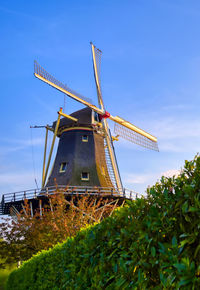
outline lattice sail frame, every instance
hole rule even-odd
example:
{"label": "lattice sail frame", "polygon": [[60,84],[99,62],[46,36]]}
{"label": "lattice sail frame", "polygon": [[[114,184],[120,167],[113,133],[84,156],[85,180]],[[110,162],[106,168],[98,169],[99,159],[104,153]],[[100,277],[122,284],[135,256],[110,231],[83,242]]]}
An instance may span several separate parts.
{"label": "lattice sail frame", "polygon": [[[109,175],[113,185],[116,188],[123,188],[123,187],[118,166],[116,158],[112,141],[112,139],[109,128],[106,118],[102,118],[102,123],[105,133],[105,140],[104,138],[105,145],[104,149],[105,151],[106,161]],[[100,75],[101,65],[101,58],[102,52],[91,43],[93,62],[94,76],[96,84],[97,93],[98,97],[98,101],[100,109],[106,112],[102,96],[101,87]]]}
{"label": "lattice sail frame", "polygon": [[53,83],[56,85],[69,92],[72,94],[73,94],[89,103],[93,104],[93,101],[91,99],[84,96],[71,89],[66,85],[65,85],[61,82],[56,79],[50,74],[36,61],[34,61],[34,73]]}
{"label": "lattice sail frame", "polygon": [[129,141],[138,145],[155,151],[159,151],[157,142],[155,142],[142,135],[127,128],[122,125],[115,123],[114,128],[114,132],[123,138]]}
{"label": "lattice sail frame", "polygon": [[101,89],[101,61],[102,51],[95,47],[94,47],[96,59],[97,68],[99,80],[100,87]]}

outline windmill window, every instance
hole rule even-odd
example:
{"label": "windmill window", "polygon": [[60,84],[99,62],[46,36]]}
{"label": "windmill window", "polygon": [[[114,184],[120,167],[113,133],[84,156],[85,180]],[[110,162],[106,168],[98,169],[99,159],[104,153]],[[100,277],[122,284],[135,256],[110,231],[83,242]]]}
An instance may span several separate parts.
{"label": "windmill window", "polygon": [[88,142],[88,135],[83,135],[82,138],[82,142]]}
{"label": "windmill window", "polygon": [[86,181],[90,180],[89,179],[89,173],[87,172],[82,172],[81,175],[81,180]]}
{"label": "windmill window", "polygon": [[99,122],[99,116],[95,111],[95,113],[94,117],[95,121]]}
{"label": "windmill window", "polygon": [[66,171],[67,167],[67,163],[66,162],[62,162],[64,163],[61,163],[59,172],[62,173]]}

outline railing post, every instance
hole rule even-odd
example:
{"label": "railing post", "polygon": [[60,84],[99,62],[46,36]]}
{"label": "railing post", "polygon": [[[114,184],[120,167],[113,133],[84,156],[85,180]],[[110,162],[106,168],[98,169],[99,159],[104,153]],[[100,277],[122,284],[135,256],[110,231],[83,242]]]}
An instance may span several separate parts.
{"label": "railing post", "polygon": [[130,199],[132,199],[132,191],[130,191]]}
{"label": "railing post", "polygon": [[14,199],[14,203],[16,199],[15,196],[15,192],[13,195]]}
{"label": "railing post", "polygon": [[26,199],[26,191],[24,191],[24,199]]}
{"label": "railing post", "polygon": [[123,195],[125,198],[125,188],[123,188]]}

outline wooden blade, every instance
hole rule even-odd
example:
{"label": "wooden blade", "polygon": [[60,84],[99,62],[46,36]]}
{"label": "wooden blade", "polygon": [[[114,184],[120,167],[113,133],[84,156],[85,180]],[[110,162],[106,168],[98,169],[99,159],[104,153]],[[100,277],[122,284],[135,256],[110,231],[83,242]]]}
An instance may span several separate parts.
{"label": "wooden blade", "polygon": [[41,80],[60,91],[72,98],[85,105],[89,107],[99,114],[103,114],[105,112],[94,105],[91,103],[90,99],[87,98],[78,93],[77,93],[68,87],[57,80],[52,76],[43,68],[35,61],[34,64],[34,76]]}
{"label": "wooden blade", "polygon": [[157,138],[154,136],[137,127],[131,123],[125,120],[120,117],[116,116],[115,117],[110,115],[109,118],[113,121],[125,127],[130,130],[135,132],[153,141],[153,142],[157,142]]}
{"label": "wooden blade", "polygon": [[136,144],[141,146],[152,150],[159,151],[157,142],[151,140],[145,136],[140,133],[139,133],[128,128],[123,126],[124,125],[120,125],[116,123],[115,122],[114,132],[125,139]]}
{"label": "wooden blade", "polygon": [[[108,151],[109,160],[107,164],[109,169],[109,164],[111,164],[111,171],[113,171],[114,175],[115,185],[116,183],[117,188],[123,188],[119,171],[115,154],[112,142],[112,140],[108,124],[106,118],[103,118],[102,122],[104,130],[105,130],[105,138],[106,144]],[[93,62],[94,74],[96,85],[99,105],[102,110],[105,111],[105,109],[104,105],[101,91],[100,76],[101,56],[102,52],[98,49],[91,43],[92,51]]]}
{"label": "wooden blade", "polygon": [[105,110],[102,97],[101,89],[100,74],[101,60],[101,56],[102,52],[94,46],[92,42],[91,43],[92,50],[93,64],[94,74],[96,85],[98,98],[98,102],[101,109]]}

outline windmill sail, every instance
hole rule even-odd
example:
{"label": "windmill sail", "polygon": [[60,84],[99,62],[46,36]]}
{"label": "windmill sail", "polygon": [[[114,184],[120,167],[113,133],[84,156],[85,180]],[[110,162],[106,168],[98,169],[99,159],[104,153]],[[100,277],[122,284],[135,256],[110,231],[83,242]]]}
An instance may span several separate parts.
{"label": "windmill sail", "polygon": [[[111,136],[108,124],[108,123],[105,117],[104,119],[103,117],[102,122],[105,133],[105,153],[108,170],[111,179],[115,188],[121,189],[123,188],[121,179],[119,171],[115,154]],[[98,101],[101,111],[102,109],[105,113],[105,109],[102,97],[100,80],[100,76],[101,56],[102,52],[98,49],[91,43],[93,60],[94,75],[96,84],[98,99]]]}
{"label": "windmill sail", "polygon": [[101,50],[97,49],[91,42],[92,49],[93,63],[94,75],[96,84],[98,99],[99,105],[101,109],[104,109],[104,105],[102,96],[101,85],[100,73],[101,71],[101,57],[102,53]]}
{"label": "windmill sail", "polygon": [[115,133],[118,134],[125,139],[131,142],[141,146],[152,150],[159,151],[157,142],[153,141],[145,136],[137,132],[127,128],[122,125],[115,123],[114,130]]}
{"label": "windmill sail", "polygon": [[71,89],[66,85],[56,79],[50,74],[36,61],[34,61],[34,75],[38,78],[44,81],[50,85],[53,86],[58,89],[62,89],[65,91],[62,91],[68,95],[68,96],[76,98],[76,100],[80,102],[81,100],[92,105],[92,101],[90,98],[86,98],[86,97],[78,93]]}

